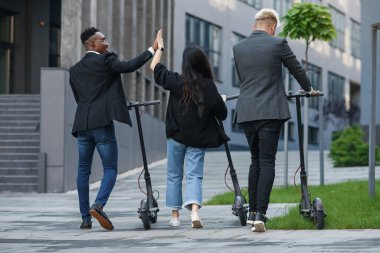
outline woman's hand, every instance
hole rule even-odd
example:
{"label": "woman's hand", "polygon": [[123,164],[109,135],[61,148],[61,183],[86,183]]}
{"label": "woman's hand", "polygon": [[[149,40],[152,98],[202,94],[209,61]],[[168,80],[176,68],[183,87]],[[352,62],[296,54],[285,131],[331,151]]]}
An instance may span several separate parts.
{"label": "woman's hand", "polygon": [[157,34],[157,38],[158,46],[159,49],[164,48],[164,44],[162,34],[162,29],[160,29]]}

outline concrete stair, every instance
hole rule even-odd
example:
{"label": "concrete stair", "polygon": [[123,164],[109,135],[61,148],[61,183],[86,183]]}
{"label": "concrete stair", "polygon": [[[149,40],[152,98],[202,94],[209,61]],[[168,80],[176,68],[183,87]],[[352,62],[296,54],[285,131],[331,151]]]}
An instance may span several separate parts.
{"label": "concrete stair", "polygon": [[38,160],[40,148],[40,131],[39,127],[40,117],[40,95],[0,95],[0,192],[38,192]]}

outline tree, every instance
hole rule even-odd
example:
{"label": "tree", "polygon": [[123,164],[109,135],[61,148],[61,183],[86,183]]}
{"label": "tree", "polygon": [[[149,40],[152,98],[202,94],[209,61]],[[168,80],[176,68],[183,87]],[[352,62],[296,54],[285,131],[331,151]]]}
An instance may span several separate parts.
{"label": "tree", "polygon": [[280,36],[286,37],[290,37],[292,39],[304,39],[306,43],[305,58],[305,68],[307,71],[308,63],[308,52],[309,46],[315,39],[326,41],[330,41],[334,39],[336,35],[335,27],[332,22],[331,14],[328,7],[312,3],[306,2],[297,3],[292,6],[283,18],[284,25]]}

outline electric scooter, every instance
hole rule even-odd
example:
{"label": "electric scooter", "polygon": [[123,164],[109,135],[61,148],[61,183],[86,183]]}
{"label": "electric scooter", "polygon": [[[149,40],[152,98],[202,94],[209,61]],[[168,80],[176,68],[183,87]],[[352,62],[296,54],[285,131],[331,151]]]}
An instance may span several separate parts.
{"label": "electric scooter", "polygon": [[[287,96],[289,100],[295,98],[296,102],[297,120],[298,133],[299,141],[300,163],[300,167],[301,191],[301,198],[299,206],[300,213],[304,218],[308,218],[312,220],[316,225],[318,229],[324,229],[324,220],[327,215],[325,212],[323,204],[321,198],[316,197],[311,204],[311,197],[307,185],[307,173],[305,169],[304,153],[303,144],[303,135],[301,119],[301,105],[300,98],[303,97],[307,98],[311,96],[305,92],[297,92],[293,94],[293,92],[289,91]],[[323,96],[322,91],[316,96]]]}
{"label": "electric scooter", "polygon": [[[241,193],[241,189],[238,182],[236,171],[234,168],[230,152],[230,148],[229,147],[227,139],[224,143],[224,145],[228,161],[228,166],[225,172],[225,181],[226,185],[229,189],[235,193],[235,200],[233,205],[232,206],[232,214],[233,214],[238,217],[242,226],[246,226],[247,222],[248,205],[246,204],[247,202],[245,198]],[[227,185],[226,178],[227,172],[229,168],[229,170],[233,185],[233,189],[232,189]],[[239,97],[239,95],[237,95],[227,96],[226,101],[227,101],[235,99]],[[219,125],[221,130],[224,135],[225,133],[224,127],[222,121],[219,121]]]}
{"label": "electric scooter", "polygon": [[[133,107],[135,110],[136,118],[138,129],[141,149],[143,161],[143,168],[138,179],[138,184],[141,192],[145,194],[148,197],[145,199],[141,199],[140,206],[137,211],[145,229],[151,229],[151,223],[156,223],[157,219],[157,213],[159,210],[157,201],[158,197],[154,199],[153,193],[149,170],[148,169],[147,161],[144,142],[142,130],[140,113],[139,106],[147,106],[160,104],[160,100],[153,100],[155,101],[139,102],[135,102],[131,101],[129,105],[130,111]],[[140,185],[140,177],[144,171],[144,178],[146,186],[146,194],[142,189]]]}

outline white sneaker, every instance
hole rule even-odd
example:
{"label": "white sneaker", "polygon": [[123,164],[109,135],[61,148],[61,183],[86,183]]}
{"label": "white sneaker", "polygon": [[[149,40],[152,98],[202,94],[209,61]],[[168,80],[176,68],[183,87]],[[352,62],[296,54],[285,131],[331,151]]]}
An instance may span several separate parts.
{"label": "white sneaker", "polygon": [[252,226],[251,231],[254,232],[265,232],[266,230],[265,223],[262,221],[254,221],[254,226]]}
{"label": "white sneaker", "polygon": [[174,219],[176,218],[171,218],[171,220],[169,222],[169,226],[174,227],[180,227],[181,223],[180,225],[180,220],[178,218]]}
{"label": "white sneaker", "polygon": [[197,212],[193,212],[191,213],[191,217],[192,227],[195,228],[202,228],[203,226],[202,222],[198,213]]}

